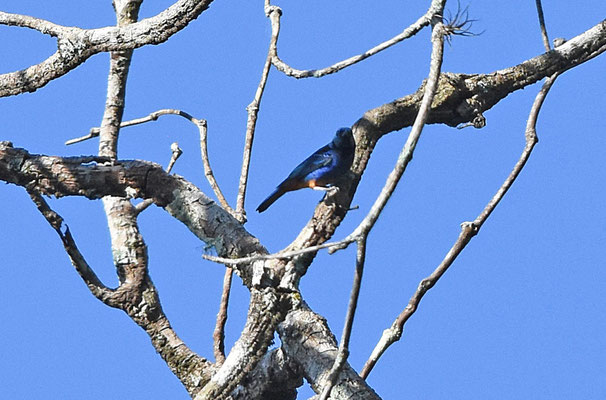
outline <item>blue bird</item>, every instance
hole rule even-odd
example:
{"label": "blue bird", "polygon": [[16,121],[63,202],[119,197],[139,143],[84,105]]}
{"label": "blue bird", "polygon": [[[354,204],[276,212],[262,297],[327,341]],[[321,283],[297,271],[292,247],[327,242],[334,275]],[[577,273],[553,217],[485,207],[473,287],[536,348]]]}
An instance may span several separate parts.
{"label": "blue bird", "polygon": [[319,149],[297,166],[257,208],[257,212],[263,212],[280,197],[287,192],[309,187],[318,190],[327,190],[326,188],[334,185],[337,180],[350,169],[354,157],[355,143],[351,128],[339,128],[333,139],[330,143]]}

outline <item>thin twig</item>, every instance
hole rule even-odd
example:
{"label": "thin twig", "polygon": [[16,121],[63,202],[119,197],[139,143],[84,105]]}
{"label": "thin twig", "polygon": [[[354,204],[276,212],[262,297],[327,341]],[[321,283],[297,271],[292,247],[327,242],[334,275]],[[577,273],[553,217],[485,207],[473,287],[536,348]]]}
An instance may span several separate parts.
{"label": "thin twig", "polygon": [[357,243],[357,248],[356,265],[352,287],[342,335],[337,355],[326,382],[319,400],[327,400],[332,389],[349,355],[349,343],[351,335],[355,313],[357,307],[364,267],[366,252],[366,246],[367,236],[363,236]]}
{"label": "thin twig", "polygon": [[202,158],[205,175],[215,195],[223,208],[233,216],[237,217],[235,210],[229,205],[221,190],[212,170],[209,159],[207,147],[207,120],[194,120],[197,122],[193,122],[198,126],[200,137],[200,142],[201,158]]}
{"label": "thin twig", "polygon": [[[183,117],[195,124],[198,120],[189,114],[183,111],[175,109],[162,109],[151,113],[147,116],[127,121],[125,121],[120,124],[120,128],[141,124],[152,121],[156,121],[160,116],[167,115],[178,115]],[[77,138],[71,139],[65,142],[66,145],[69,145],[84,141],[96,137],[98,137],[101,129],[100,127],[94,127],[90,129],[89,134]]]}
{"label": "thin twig", "polygon": [[215,329],[213,333],[214,347],[213,345],[214,354],[217,365],[222,365],[225,360],[224,337],[225,327],[228,315],[227,313],[233,273],[233,268],[227,266],[224,277],[223,286],[219,310],[217,316]]}
{"label": "thin twig", "polygon": [[390,174],[384,187],[367,216],[354,231],[348,237],[359,237],[355,277],[351,292],[343,335],[335,362],[329,374],[328,381],[321,394],[320,400],[327,399],[340,371],[348,356],[348,346],[360,288],[365,256],[367,236],[377,220],[382,210],[394,191],[411,158],[430,110],[435,93],[440,72],[443,56],[444,37],[447,32],[441,21],[441,12],[436,15],[432,33],[432,50],[429,74],[422,102],[413,127],[395,166]]}
{"label": "thin twig", "polygon": [[[120,125],[121,128],[137,125],[152,121],[156,121],[160,116],[169,115],[178,115],[190,121],[198,128],[200,139],[200,146],[205,175],[221,206],[233,216],[236,216],[234,209],[229,205],[216,180],[210,164],[207,147],[207,120],[196,118],[184,111],[175,109],[162,109],[151,113],[147,116],[123,122]],[[99,136],[100,131],[100,127],[93,127],[88,134],[77,138],[71,139],[65,142],[66,146],[90,139]]]}
{"label": "thin twig", "polygon": [[72,264],[91,292],[96,298],[102,301],[107,305],[115,307],[116,303],[112,295],[114,291],[104,285],[86,261],[84,257],[78,248],[68,226],[64,222],[63,218],[53,210],[39,193],[28,190],[30,197],[40,212],[59,236],[70,259]]}
{"label": "thin twig", "polygon": [[[407,140],[398,158],[396,165],[388,177],[384,186],[367,215],[353,232],[347,237],[356,238],[367,233],[371,230],[392,194],[412,157],[428,116],[438,83],[443,56],[443,47],[445,31],[444,26],[441,21],[435,23],[433,30],[432,37],[433,46],[431,58],[430,71],[425,88],[424,95],[418,113]],[[441,15],[441,9],[436,15]]]}
{"label": "thin twig", "polygon": [[551,48],[549,39],[545,23],[543,11],[541,0],[536,0],[536,5],[541,32],[542,38],[546,51],[549,51]]}
{"label": "thin twig", "polygon": [[[328,67],[320,69],[300,70],[293,68],[279,58],[276,46],[272,51],[272,63],[277,69],[287,75],[298,79],[302,78],[315,77],[317,78],[334,73],[359,62],[380,52],[400,42],[413,36],[426,26],[430,24],[432,16],[436,14],[434,5],[432,5],[428,11],[416,21],[399,34],[392,38],[360,54],[338,62]],[[272,16],[272,36],[278,37],[280,26],[280,14]]]}
{"label": "thin twig", "polygon": [[[248,114],[241,172],[237,197],[236,209],[236,213],[235,217],[242,223],[246,222],[246,213],[244,208],[252,148],[253,144],[257,118],[260,105],[271,66],[272,50],[276,45],[278,34],[272,28],[272,33],[268,52],[263,69],[261,78],[253,100],[246,108]],[[282,11],[279,7],[269,5],[269,1],[266,1],[265,10],[266,15],[270,18],[273,27],[275,17],[278,18]]]}
{"label": "thin twig", "polygon": [[475,236],[517,178],[529,158],[533,148],[538,141],[536,133],[536,121],[543,102],[553,83],[560,73],[556,73],[547,79],[542,88],[536,97],[530,112],[525,133],[526,144],[520,157],[510,174],[479,216],[472,222],[464,222],[461,226],[461,231],[456,241],[443,260],[430,276],[422,280],[408,304],[394,322],[391,327],[385,330],[359,375],[365,379],[372,370],[378,360],[388,347],[400,339],[402,334],[404,323],[415,313],[421,300],[427,291],[432,288],[452,264],[471,239]]}
{"label": "thin twig", "polygon": [[237,266],[241,264],[246,264],[260,260],[281,259],[288,259],[300,255],[318,251],[319,249],[329,248],[329,252],[332,250],[343,249],[356,240],[348,237],[340,241],[334,242],[328,242],[318,245],[307,247],[302,249],[287,251],[264,255],[259,255],[232,259],[207,255],[202,255],[203,258],[209,261],[234,266],[237,270]]}
{"label": "thin twig", "polygon": [[[182,155],[183,151],[179,147],[177,142],[171,143],[171,158],[166,169],[166,173],[170,173],[174,165],[178,158]],[[134,211],[135,215],[139,214],[146,209],[152,204],[153,204],[154,200],[150,198],[144,200],[140,203],[136,205]]]}

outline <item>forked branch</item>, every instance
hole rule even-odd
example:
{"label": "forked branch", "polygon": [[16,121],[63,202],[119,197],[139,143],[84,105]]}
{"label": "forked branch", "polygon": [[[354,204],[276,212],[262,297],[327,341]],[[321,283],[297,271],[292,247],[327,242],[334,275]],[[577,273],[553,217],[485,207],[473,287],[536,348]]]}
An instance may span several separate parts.
{"label": "forked branch", "polygon": [[23,70],[0,75],[0,97],[15,95],[27,92],[32,92],[42,87],[52,80],[64,75],[84,62],[93,55],[102,52],[130,50],[150,44],[160,44],[185,27],[211,5],[212,0],[180,0],[155,16],[126,26],[91,29],[83,29],[75,27],[66,27],[40,19],[23,15],[0,12],[0,25],[26,27],[57,38],[57,51],[41,63],[29,67]]}
{"label": "forked branch", "polygon": [[[413,36],[425,27],[429,25],[433,17],[441,7],[440,4],[445,2],[434,0],[427,12],[416,21],[399,34],[388,40],[360,54],[341,61],[327,67],[320,69],[300,70],[292,67],[278,57],[277,45],[271,49],[271,62],[277,69],[287,75],[298,79],[312,77],[319,78],[339,71],[374,55],[400,42]],[[271,15],[272,36],[278,38],[280,27],[280,19],[281,13],[276,13]]]}

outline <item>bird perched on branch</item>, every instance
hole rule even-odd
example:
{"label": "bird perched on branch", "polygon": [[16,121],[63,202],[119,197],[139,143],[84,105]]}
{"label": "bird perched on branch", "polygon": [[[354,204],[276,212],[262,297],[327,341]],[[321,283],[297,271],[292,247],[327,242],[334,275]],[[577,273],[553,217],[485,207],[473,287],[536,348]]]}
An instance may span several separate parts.
{"label": "bird perched on branch", "polygon": [[319,149],[296,167],[288,176],[257,208],[257,212],[263,212],[280,197],[287,192],[309,187],[318,190],[326,190],[334,185],[337,180],[350,169],[354,157],[355,143],[351,128],[339,128],[330,143]]}

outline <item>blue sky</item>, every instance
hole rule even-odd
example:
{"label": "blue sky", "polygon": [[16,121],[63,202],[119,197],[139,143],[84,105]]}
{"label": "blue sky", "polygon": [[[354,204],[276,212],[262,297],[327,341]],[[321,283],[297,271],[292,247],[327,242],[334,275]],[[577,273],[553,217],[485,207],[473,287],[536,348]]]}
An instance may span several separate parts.
{"label": "blue sky", "polygon": [[[390,348],[367,380],[383,398],[452,399],[482,398],[605,399],[606,338],[604,249],[606,245],[604,99],[606,58],[601,56],[560,76],[547,99],[538,122],[539,143],[526,167],[496,211],[407,323],[402,340]],[[105,399],[189,398],[187,394],[153,349],[145,333],[120,311],[108,308],[95,299],[72,268],[58,238],[19,186],[1,185],[0,196],[1,229],[0,314],[4,317],[0,337],[5,352],[0,359],[0,398]],[[380,336],[407,303],[419,281],[435,269],[458,235],[460,222],[475,219],[517,161],[523,147],[526,118],[539,86],[535,85],[509,96],[486,114],[487,126],[481,130],[429,126],[425,129],[412,162],[369,239],[366,270],[352,340],[350,362],[359,371]],[[261,200],[303,159],[330,140],[337,127],[352,125],[365,111],[415,91],[428,73],[429,30],[333,76],[296,81],[272,69],[259,114],[247,202],[249,222],[245,225],[271,252],[286,247],[308,220],[322,194],[311,190],[288,193],[262,215],[253,211]],[[160,46],[149,46],[135,51],[128,84],[125,119],[141,117],[161,108],[178,108],[208,120],[210,157],[216,177],[232,206],[235,202],[246,121],[246,107],[254,97],[271,33],[260,2],[218,0],[191,25]],[[284,2],[279,55],[296,68],[320,68],[363,51],[399,33],[423,13],[428,2],[376,1]],[[99,125],[104,105],[108,55],[101,54],[34,93],[0,99],[0,138],[32,152],[65,156],[97,153],[96,140],[67,147],[62,143]],[[212,359],[212,335],[224,268],[201,259],[204,245],[162,210],[150,207],[139,220],[150,253],[150,273],[159,290],[163,307],[177,332],[197,353]],[[487,73],[519,63],[544,51],[533,2],[475,2],[469,8],[478,37],[457,38],[445,49],[444,72]],[[211,194],[203,175],[196,129],[183,119],[168,116],[156,122],[122,130],[119,157],[145,159],[167,165],[173,140],[185,151],[173,170]],[[314,310],[325,316],[336,335],[340,336],[352,278],[355,253],[353,248],[331,255],[320,253],[301,284],[302,294]],[[107,285],[116,284],[102,202],[66,198],[49,202],[66,219],[83,254]],[[115,24],[111,2],[49,2],[4,0],[0,9],[44,18],[60,24],[90,28]],[[349,213],[334,239],[345,237],[365,215],[384,182],[410,129],[386,135],[378,144],[353,202],[361,208]],[[0,73],[10,72],[41,61],[55,50],[55,41],[36,32],[0,26]],[[544,3],[549,36],[571,38],[597,24],[606,14],[606,2],[596,1]],[[227,331],[227,348],[237,339],[245,317],[249,293],[235,278]],[[140,18],[152,16],[172,3],[167,0],[143,3]],[[312,393],[303,388],[301,399]]]}

